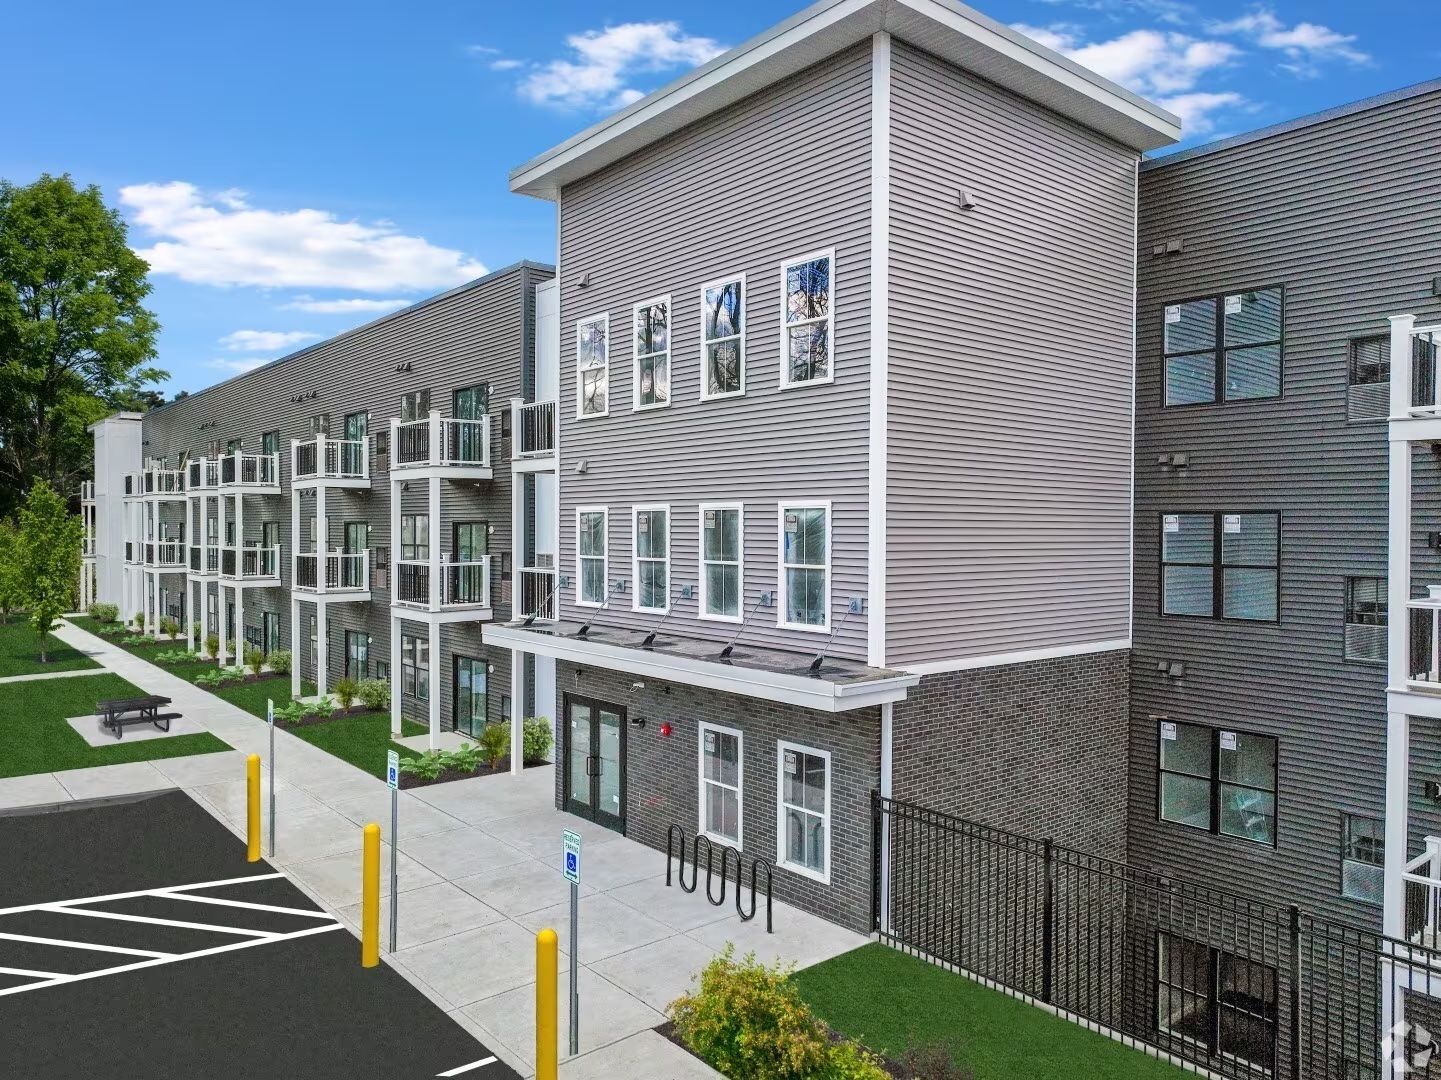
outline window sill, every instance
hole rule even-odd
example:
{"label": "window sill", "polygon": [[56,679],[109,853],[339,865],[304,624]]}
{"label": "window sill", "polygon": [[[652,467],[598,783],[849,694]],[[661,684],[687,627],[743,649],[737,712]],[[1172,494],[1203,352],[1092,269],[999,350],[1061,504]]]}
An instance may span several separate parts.
{"label": "window sill", "polygon": [[778,857],[776,864],[777,868],[809,879],[829,887],[830,881],[829,873],[822,873],[801,865],[790,863]]}

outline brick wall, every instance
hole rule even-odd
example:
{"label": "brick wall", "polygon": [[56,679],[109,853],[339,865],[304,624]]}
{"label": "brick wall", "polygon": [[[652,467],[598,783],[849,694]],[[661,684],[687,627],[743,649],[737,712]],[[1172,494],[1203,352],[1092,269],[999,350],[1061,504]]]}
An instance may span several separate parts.
{"label": "brick wall", "polygon": [[1129,679],[1128,651],[1124,650],[926,676],[893,711],[893,796],[999,828],[1016,831],[1119,860],[1126,856],[1127,734]]}
{"label": "brick wall", "polygon": [[[778,739],[831,753],[830,881],[828,885],[775,867],[774,897],[865,933],[870,930],[872,877],[871,792],[879,785],[879,710],[875,708],[835,714],[632,676],[624,673],[557,663],[557,694],[574,693],[625,707],[630,718],[645,718],[644,728],[629,727],[626,805],[627,836],[664,851],[668,826],[678,822],[693,836],[699,823],[699,723],[704,720],[742,732],[742,851],[777,864]],[[558,806],[563,804],[564,769],[556,768]],[[558,735],[564,736],[564,713],[557,703]],[[661,737],[660,725],[669,720],[674,730],[669,738]],[[631,689],[636,681],[645,681],[644,690]],[[563,749],[558,746],[556,761],[563,764]]]}

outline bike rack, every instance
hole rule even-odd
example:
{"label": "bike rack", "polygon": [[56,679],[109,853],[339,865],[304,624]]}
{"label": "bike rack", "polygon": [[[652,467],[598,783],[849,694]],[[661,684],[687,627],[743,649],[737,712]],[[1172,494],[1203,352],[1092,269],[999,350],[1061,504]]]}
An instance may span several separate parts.
{"label": "bike rack", "polygon": [[[672,859],[678,857],[677,882],[686,893],[694,893],[698,887],[702,844],[705,849],[705,892],[708,902],[715,906],[723,906],[726,902],[731,862],[734,861],[736,886],[735,909],[742,922],[749,921],[755,917],[757,910],[757,886],[762,870],[765,877],[766,921],[767,933],[773,933],[772,866],[766,860],[750,857],[749,912],[743,906],[743,888],[746,857],[732,846],[715,844],[704,834],[697,834],[692,843],[683,827],[672,823],[667,832],[667,853],[666,886],[672,886]],[[720,853],[720,893],[718,899],[714,892],[714,880],[716,876],[715,857],[718,848]],[[688,885],[685,874],[688,850],[690,853],[691,877]]]}

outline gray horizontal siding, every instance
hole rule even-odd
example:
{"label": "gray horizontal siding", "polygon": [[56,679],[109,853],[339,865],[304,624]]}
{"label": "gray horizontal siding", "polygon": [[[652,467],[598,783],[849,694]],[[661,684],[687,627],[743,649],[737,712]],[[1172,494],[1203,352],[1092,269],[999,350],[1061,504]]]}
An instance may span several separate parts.
{"label": "gray horizontal siding", "polygon": [[[1129,632],[1129,581],[1133,269],[1136,154],[914,48],[897,42],[893,59],[887,517],[887,663],[896,665],[1126,639]],[[960,191],[973,193],[975,209],[959,209]]]}
{"label": "gray horizontal siding", "polygon": [[[833,500],[832,621],[840,623],[848,596],[866,595],[869,225],[870,53],[868,45],[847,51],[565,189],[561,195],[560,572],[573,580],[560,596],[563,618],[576,616],[575,522],[580,505],[607,505],[611,511],[610,578],[630,581],[605,622],[648,627],[657,617],[630,612],[634,591],[630,507],[668,502],[672,517],[673,631],[722,641],[734,634],[734,625],[696,620],[696,600],[679,599],[679,586],[698,583],[698,503],[745,503],[745,608],[777,586],[777,502],[784,499]],[[836,250],[834,384],[779,390],[780,266],[786,260],[832,246]],[[746,396],[702,403],[699,293],[703,284],[742,271],[747,278]],[[669,293],[673,301],[671,406],[654,411],[632,412],[631,308],[636,302]],[[575,323],[608,312],[611,329],[609,417],[576,421]],[[775,609],[759,611],[744,635],[752,643],[807,650],[817,647],[815,634],[778,630]],[[852,617],[836,637],[836,655],[865,657],[865,617]]]}
{"label": "gray horizontal siding", "polygon": [[[1355,919],[1377,921],[1380,909],[1340,898],[1340,820],[1343,812],[1382,816],[1385,668],[1344,659],[1344,578],[1385,575],[1387,479],[1384,423],[1347,420],[1348,340],[1387,331],[1387,316],[1411,311],[1426,320],[1441,316],[1441,303],[1429,294],[1441,208],[1431,194],[1441,179],[1441,94],[1431,94],[1144,172],[1141,188],[1136,562],[1131,808],[1132,858],[1170,872],[1207,875],[1217,884],[1275,901],[1300,903]],[[1284,394],[1279,400],[1162,409],[1161,309],[1177,299],[1267,284],[1285,286]],[[1157,822],[1155,714],[1275,736],[1280,740],[1279,846],[1273,850]],[[1183,509],[1280,511],[1283,516],[1279,625],[1261,625],[1159,617],[1159,515]],[[1436,765],[1434,724],[1418,723],[1416,775]],[[1417,467],[1421,505],[1438,506],[1436,463],[1422,459]],[[1416,801],[1413,837],[1437,827],[1436,809]],[[1428,552],[1416,556],[1420,578],[1441,581],[1441,561]],[[1158,454],[1189,453],[1189,468],[1171,473],[1155,465]],[[1184,661],[1186,677],[1169,681],[1154,670],[1160,659]],[[1183,254],[1152,258],[1153,245],[1182,239]]]}

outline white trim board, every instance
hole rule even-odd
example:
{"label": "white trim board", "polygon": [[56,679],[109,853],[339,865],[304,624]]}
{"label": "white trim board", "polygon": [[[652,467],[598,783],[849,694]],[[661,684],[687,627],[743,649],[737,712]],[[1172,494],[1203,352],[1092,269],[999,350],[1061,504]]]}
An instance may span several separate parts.
{"label": "white trim board", "polygon": [[1060,646],[1000,654],[994,654],[904,665],[900,669],[920,676],[1009,665],[1070,656],[1076,656],[1131,649],[1133,644],[1130,638],[1117,639]]}
{"label": "white trim board", "polygon": [[866,609],[867,665],[883,668],[886,662],[888,503],[888,361],[889,353],[891,79],[892,55],[890,34],[878,33],[872,39],[871,155],[870,201],[870,351],[868,419],[867,605]]}

